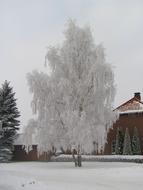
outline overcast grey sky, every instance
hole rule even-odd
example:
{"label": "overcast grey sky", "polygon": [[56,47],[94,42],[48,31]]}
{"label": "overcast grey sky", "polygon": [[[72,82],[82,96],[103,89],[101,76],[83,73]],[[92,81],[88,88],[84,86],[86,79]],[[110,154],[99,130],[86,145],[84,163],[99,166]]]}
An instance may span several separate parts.
{"label": "overcast grey sky", "polygon": [[0,0],[0,84],[7,80],[11,81],[11,84],[14,88],[14,90],[18,99],[18,106],[21,112],[21,116],[22,124],[26,124],[28,119],[32,116],[30,105],[31,97],[27,84],[26,73],[30,72],[35,69],[41,70],[45,70],[44,65],[44,59],[46,52],[46,47],[55,44],[61,43],[64,37],[63,32],[68,18],[76,19],[78,24],[83,25],[90,25],[92,29],[96,44],[102,43],[106,49],[107,60],[114,66],[115,80],[117,87],[117,92],[115,102],[115,106],[116,106],[132,97],[133,93],[137,91],[143,92],[143,0]]}

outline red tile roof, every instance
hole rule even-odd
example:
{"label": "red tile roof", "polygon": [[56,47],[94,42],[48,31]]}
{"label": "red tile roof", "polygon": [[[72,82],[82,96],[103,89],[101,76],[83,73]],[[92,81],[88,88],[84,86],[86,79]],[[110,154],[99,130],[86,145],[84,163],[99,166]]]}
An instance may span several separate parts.
{"label": "red tile roof", "polygon": [[114,110],[118,110],[122,112],[124,111],[131,110],[142,110],[143,108],[143,102],[141,102],[138,98],[134,97],[132,98],[119,106]]}

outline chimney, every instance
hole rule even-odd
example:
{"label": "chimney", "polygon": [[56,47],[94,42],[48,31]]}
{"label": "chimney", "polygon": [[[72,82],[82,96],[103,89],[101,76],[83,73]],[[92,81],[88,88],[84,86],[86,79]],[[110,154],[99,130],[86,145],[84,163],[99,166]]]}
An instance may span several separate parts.
{"label": "chimney", "polygon": [[134,97],[140,101],[141,101],[141,97],[140,92],[136,92],[135,94],[134,92]]}

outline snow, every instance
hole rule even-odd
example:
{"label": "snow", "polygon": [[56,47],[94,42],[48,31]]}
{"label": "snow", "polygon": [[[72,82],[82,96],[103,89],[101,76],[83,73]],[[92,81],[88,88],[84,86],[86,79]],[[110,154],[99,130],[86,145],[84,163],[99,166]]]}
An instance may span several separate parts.
{"label": "snow", "polygon": [[143,110],[126,110],[128,111],[124,111],[118,112],[122,115],[125,114],[138,113],[143,113]]}
{"label": "snow", "polygon": [[18,162],[16,163],[0,164],[0,190],[96,190],[132,190],[136,189],[138,190],[142,190],[143,184],[143,165],[141,164],[130,163],[100,162],[84,162],[82,168],[75,168],[72,162]]}
{"label": "snow", "polygon": [[[135,97],[131,99],[127,102],[118,107],[117,109],[121,111],[122,112],[132,110],[143,110],[143,102],[139,101],[139,99],[136,99]],[[132,100],[135,99],[137,100]]]}
{"label": "snow", "polygon": [[[143,159],[143,155],[82,155],[83,160],[84,159],[89,159],[87,160],[94,159],[112,159],[110,158],[115,159]],[[72,158],[72,155],[60,154],[62,155],[60,155],[56,157],[52,157],[55,158]]]}
{"label": "snow", "polygon": [[[113,161],[111,162],[130,162],[143,163],[143,155],[82,155],[82,161],[99,161],[103,162],[104,161],[109,162]],[[73,161],[72,155],[66,155],[62,154],[58,156],[53,156],[51,159],[51,161],[58,162],[69,162]]]}

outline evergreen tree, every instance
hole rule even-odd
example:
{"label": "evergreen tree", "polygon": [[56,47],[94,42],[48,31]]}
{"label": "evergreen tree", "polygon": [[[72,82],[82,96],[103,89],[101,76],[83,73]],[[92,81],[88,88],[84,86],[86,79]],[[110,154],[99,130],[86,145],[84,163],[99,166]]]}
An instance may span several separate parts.
{"label": "evergreen tree", "polygon": [[111,149],[112,155],[117,153],[115,153],[116,140],[113,140],[111,145]]}
{"label": "evergreen tree", "polygon": [[132,155],[131,142],[131,141],[130,137],[129,132],[127,127],[126,130],[124,140],[123,153],[125,155]]}
{"label": "evergreen tree", "polygon": [[134,132],[132,140],[132,151],[134,155],[140,155],[141,153],[140,141],[137,128],[135,126],[134,131]]}
{"label": "evergreen tree", "polygon": [[16,106],[16,103],[15,94],[12,87],[10,87],[9,82],[5,81],[0,90],[0,120],[2,123],[2,129],[3,133],[1,138],[0,139],[0,150],[1,160],[6,161],[10,160],[12,155],[13,145],[14,139],[16,138],[17,132],[17,131],[19,128],[20,121],[18,119],[20,115],[20,114]]}
{"label": "evergreen tree", "polygon": [[122,130],[119,128],[117,130],[116,136],[115,149],[115,154],[120,155],[124,154],[123,153],[123,146],[124,138]]}

